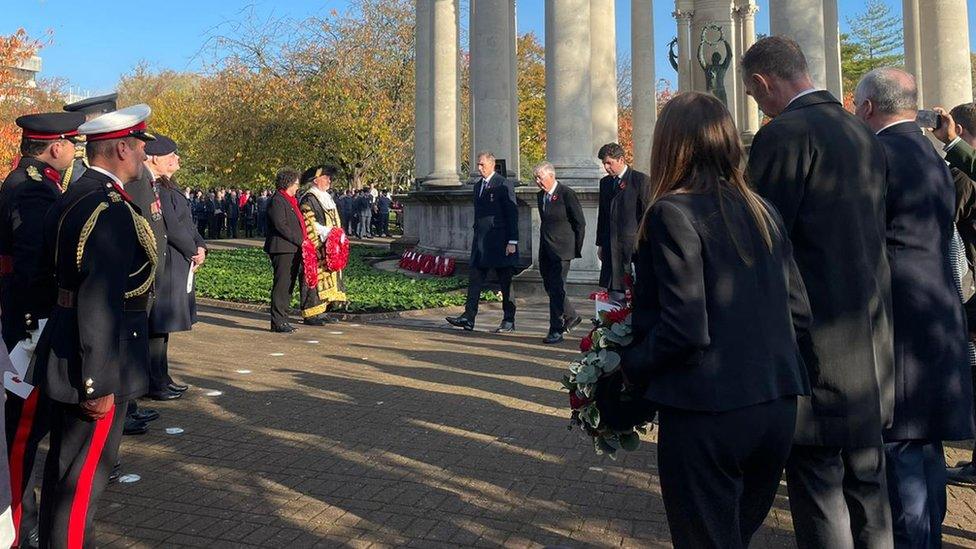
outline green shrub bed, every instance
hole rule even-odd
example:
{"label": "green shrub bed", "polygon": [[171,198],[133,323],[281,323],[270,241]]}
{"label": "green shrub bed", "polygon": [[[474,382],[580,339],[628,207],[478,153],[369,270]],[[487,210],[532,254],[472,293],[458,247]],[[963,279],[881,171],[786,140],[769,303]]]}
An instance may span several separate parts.
{"label": "green shrub bed", "polygon": [[[366,260],[387,255],[387,250],[368,246],[352,245],[348,265],[344,272],[344,280],[350,312],[386,312],[463,305],[465,298],[463,290],[467,285],[467,278],[458,277],[415,279],[402,274],[382,271],[375,268]],[[201,297],[255,304],[269,305],[272,277],[270,261],[262,249],[247,248],[232,250],[217,250],[210,252],[204,265],[196,274],[196,294]],[[496,294],[485,292],[481,295],[483,300],[497,300]],[[292,300],[292,306],[297,308],[299,304],[297,285]]]}

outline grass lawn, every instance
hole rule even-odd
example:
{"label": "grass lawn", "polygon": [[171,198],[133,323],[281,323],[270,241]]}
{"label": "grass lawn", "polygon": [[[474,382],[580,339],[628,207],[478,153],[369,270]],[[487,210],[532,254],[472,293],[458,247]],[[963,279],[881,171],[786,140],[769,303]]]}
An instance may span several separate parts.
{"label": "grass lawn", "polygon": [[[408,310],[457,305],[463,305],[465,298],[464,293],[459,291],[467,286],[467,278],[455,276],[444,278],[415,279],[402,274],[379,271],[366,262],[368,258],[387,255],[388,251],[368,246],[352,245],[349,262],[344,272],[344,280],[351,312],[378,312]],[[254,248],[231,250],[217,250],[210,252],[204,265],[196,274],[196,292],[198,296],[245,303],[270,304],[272,274],[270,262],[263,250]],[[484,292],[481,299],[496,300],[495,294]],[[292,305],[298,307],[297,283]]]}

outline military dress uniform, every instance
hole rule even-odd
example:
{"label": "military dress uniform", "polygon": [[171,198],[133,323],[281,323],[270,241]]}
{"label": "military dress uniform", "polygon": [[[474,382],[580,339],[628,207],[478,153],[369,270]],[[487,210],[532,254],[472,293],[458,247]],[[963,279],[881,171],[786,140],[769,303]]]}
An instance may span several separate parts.
{"label": "military dress uniform", "polygon": [[[15,170],[10,173],[0,189],[0,309],[3,341],[9,351],[19,342],[28,337],[28,330],[36,329],[38,320],[46,318],[52,302],[44,298],[42,289],[32,286],[41,253],[41,235],[45,214],[61,194],[61,172],[38,158],[22,157]],[[5,428],[11,488],[11,512],[15,533],[14,545],[19,545],[37,534],[37,506],[33,470],[38,446],[49,430],[49,402],[35,390],[27,399],[9,392],[5,401]],[[15,122],[21,127],[25,142],[52,142],[64,139],[73,140],[85,116],[75,113],[43,113],[22,116]]]}
{"label": "military dress uniform", "polygon": [[[117,110],[117,92],[88,98],[79,101],[64,105],[63,111],[83,114],[89,119]],[[70,184],[78,180],[89,166],[83,145],[79,145],[76,149],[74,162],[66,169],[63,175],[62,186],[66,188]]]}
{"label": "military dress uniform", "polygon": [[[94,517],[96,504],[117,458],[127,401],[146,394],[148,383],[148,305],[152,293],[156,267],[155,239],[149,226],[115,176],[94,165],[62,195],[49,212],[44,222],[41,276],[50,278],[57,288],[57,300],[36,349],[30,377],[44,395],[52,401],[50,449],[44,471],[40,515],[40,536],[41,548],[84,547]],[[128,136],[151,139],[143,128],[150,109],[142,104],[92,120],[79,128],[92,141],[96,138],[112,139]],[[114,402],[101,419],[91,419],[80,404],[112,395]],[[118,129],[118,124],[139,121],[137,125]]]}

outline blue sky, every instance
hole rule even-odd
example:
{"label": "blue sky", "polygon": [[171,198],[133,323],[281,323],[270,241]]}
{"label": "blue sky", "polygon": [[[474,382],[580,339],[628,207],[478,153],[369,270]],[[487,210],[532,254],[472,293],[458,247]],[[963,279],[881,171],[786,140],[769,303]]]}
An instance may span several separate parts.
{"label": "blue sky", "polygon": [[[77,90],[93,93],[103,93],[113,90],[120,77],[140,62],[147,62],[151,67],[181,70],[199,69],[207,58],[200,53],[208,37],[218,32],[228,32],[231,22],[240,19],[245,11],[252,9],[262,17],[285,17],[299,19],[312,15],[327,15],[332,9],[345,10],[348,0],[172,0],[156,3],[134,3],[120,11],[118,0],[3,0],[4,15],[0,24],[0,33],[8,34],[23,26],[33,35],[39,36],[49,29],[53,31],[53,43],[42,51],[43,63],[42,77],[64,78]],[[675,78],[666,59],[666,44],[675,33],[672,0],[656,0],[655,5],[655,34],[658,78]],[[544,34],[544,0],[518,0],[518,25],[520,32],[535,31],[541,38]],[[619,50],[628,51],[630,38],[630,0],[617,0],[617,31]],[[865,0],[839,0],[842,31],[846,26],[845,18],[864,9]],[[768,32],[768,0],[759,0],[761,10],[757,18],[757,32]],[[976,44],[976,2],[969,0],[970,44]],[[901,11],[901,0],[885,0],[898,15]]]}

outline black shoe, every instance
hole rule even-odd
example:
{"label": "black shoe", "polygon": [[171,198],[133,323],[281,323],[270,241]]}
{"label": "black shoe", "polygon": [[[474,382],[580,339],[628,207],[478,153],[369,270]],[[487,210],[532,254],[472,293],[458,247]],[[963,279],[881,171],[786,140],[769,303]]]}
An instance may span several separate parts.
{"label": "black shoe", "polygon": [[156,401],[167,401],[179,399],[183,396],[183,393],[171,391],[167,389],[167,390],[153,392],[148,395],[149,398]]}
{"label": "black shoe", "polygon": [[462,328],[466,331],[474,331],[474,321],[462,315],[463,316],[451,317],[446,317],[446,321],[453,326]]}
{"label": "black shoe", "polygon": [[121,462],[117,462],[113,467],[110,473],[109,478],[109,484],[117,481],[121,475]]}
{"label": "black shoe", "polygon": [[295,329],[291,324],[286,323],[281,325],[276,325],[272,324],[271,331],[275,333],[291,333],[296,331],[296,327]]}
{"label": "black shoe", "polygon": [[137,421],[127,417],[124,423],[123,434],[126,435],[138,435],[145,434],[148,430],[148,423],[141,421]]}
{"label": "black shoe", "polygon": [[179,384],[172,382],[167,385],[167,387],[170,391],[182,393],[188,390],[189,386],[184,384]]}
{"label": "black shoe", "polygon": [[976,486],[976,467],[971,463],[960,467],[947,468],[946,472],[947,476],[947,482],[950,484],[962,486]]}
{"label": "black shoe", "polygon": [[131,420],[136,422],[140,422],[147,423],[155,420],[159,418],[159,414],[158,411],[150,409],[142,409],[133,414],[128,416],[127,420]]}
{"label": "black shoe", "polygon": [[562,333],[558,332],[550,331],[546,337],[544,338],[543,343],[548,344],[554,344],[562,342],[564,338],[563,337]]}
{"label": "black shoe", "polygon": [[310,326],[322,326],[326,324],[327,320],[321,317],[310,317],[303,319],[303,323]]}
{"label": "black shoe", "polygon": [[515,326],[513,321],[502,321],[499,327],[492,332],[497,333],[511,333],[515,331]]}
{"label": "black shoe", "polygon": [[582,318],[578,315],[565,322],[564,326],[564,333],[568,333],[582,322]]}

